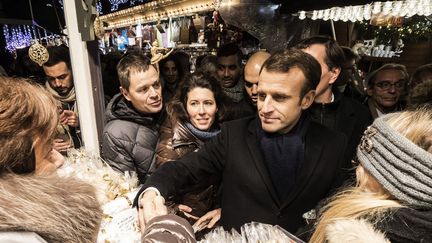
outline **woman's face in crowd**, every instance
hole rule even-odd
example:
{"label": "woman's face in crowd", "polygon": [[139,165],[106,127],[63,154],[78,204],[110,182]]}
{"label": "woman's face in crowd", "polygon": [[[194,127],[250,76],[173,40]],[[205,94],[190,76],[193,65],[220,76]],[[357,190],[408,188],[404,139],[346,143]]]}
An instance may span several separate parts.
{"label": "woman's face in crowd", "polygon": [[165,75],[166,81],[166,82],[171,84],[175,83],[178,78],[178,71],[176,66],[174,62],[175,61],[168,61],[164,64],[163,71]]}
{"label": "woman's face in crowd", "polygon": [[187,105],[186,109],[191,123],[193,125],[200,130],[204,131],[208,130],[213,124],[215,120],[217,110],[217,107],[213,92],[206,88],[197,87],[188,92]]}
{"label": "woman's face in crowd", "polygon": [[56,171],[57,169],[63,165],[65,160],[63,156],[57,151],[52,148],[51,142],[50,142],[45,143],[40,141],[42,140],[38,140],[35,145],[34,147],[35,157],[36,164],[35,173],[39,175],[47,175],[52,173]]}

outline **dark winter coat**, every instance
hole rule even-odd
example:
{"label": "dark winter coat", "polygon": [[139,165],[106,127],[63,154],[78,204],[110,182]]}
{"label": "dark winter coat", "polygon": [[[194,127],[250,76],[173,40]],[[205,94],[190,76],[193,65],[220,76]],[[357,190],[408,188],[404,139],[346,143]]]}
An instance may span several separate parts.
{"label": "dark winter coat", "polygon": [[140,183],[144,182],[153,160],[158,139],[158,126],[159,116],[143,115],[139,113],[132,107],[131,103],[124,98],[122,94],[117,94],[110,102],[107,108],[106,114],[106,119],[107,123],[104,128],[102,146],[102,158],[112,167],[117,170],[122,172],[129,171],[133,171],[137,172]]}
{"label": "dark winter coat", "polygon": [[[147,180],[141,191],[151,186],[157,188],[166,199],[176,194],[180,190],[202,179],[214,174],[222,176],[221,216],[220,223],[226,229],[234,228],[239,229],[241,225],[253,221],[278,225],[293,233],[305,224],[301,215],[312,208],[332,190],[339,175],[346,144],[346,139],[345,135],[330,130],[319,124],[310,122],[305,135],[304,160],[298,172],[298,179],[295,183],[293,191],[283,200],[279,199],[274,186],[262,151],[260,147],[256,128],[261,125],[259,119],[252,117],[224,123],[220,135],[208,142],[198,151],[187,155],[178,161],[165,163]],[[135,206],[139,199],[135,198]]]}
{"label": "dark winter coat", "polygon": [[326,104],[318,103],[313,103],[309,110],[313,121],[317,122],[333,130],[343,133],[347,136],[348,142],[344,162],[344,168],[349,169],[352,167],[351,161],[354,157],[361,137],[365,129],[371,124],[373,120],[366,107],[365,107],[359,102],[351,98],[345,96],[339,93],[334,93],[336,99],[331,103]]}
{"label": "dark winter coat", "polygon": [[400,208],[396,209],[381,221],[375,224],[375,228],[385,233],[386,237],[393,243],[401,243],[410,242],[414,243],[416,242],[420,243],[427,242],[432,242],[432,210],[427,210],[423,211],[410,208]]}
{"label": "dark winter coat", "polygon": [[156,159],[157,167],[165,162],[172,160],[176,160],[182,157],[187,154],[196,150],[204,144],[204,142],[190,132],[190,131],[186,126],[179,122],[176,122],[173,126],[171,121],[167,118],[160,129],[160,139],[156,151]]}
{"label": "dark winter coat", "polygon": [[[177,160],[190,153],[196,151],[205,143],[192,133],[184,124],[177,122],[173,125],[171,121],[168,118],[161,127],[160,132],[160,139],[156,151],[156,164],[159,166],[168,161]],[[198,217],[202,216],[209,211],[213,209],[218,205],[217,200],[217,192],[220,182],[220,178],[216,176],[210,176],[191,186],[178,193],[182,194],[181,198],[176,199],[177,202],[188,206],[192,208],[192,214]]]}

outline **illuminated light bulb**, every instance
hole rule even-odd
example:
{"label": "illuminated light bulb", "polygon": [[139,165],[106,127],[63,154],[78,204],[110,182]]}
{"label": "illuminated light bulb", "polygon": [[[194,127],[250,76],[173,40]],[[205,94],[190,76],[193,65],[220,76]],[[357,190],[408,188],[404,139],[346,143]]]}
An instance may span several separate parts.
{"label": "illuminated light bulb", "polygon": [[364,10],[363,6],[358,6],[357,10],[356,11],[355,17],[357,21],[363,21],[364,17]]}
{"label": "illuminated light bulb", "polygon": [[418,3],[417,0],[407,0],[407,7],[410,9],[415,9]]}
{"label": "illuminated light bulb", "polygon": [[393,3],[393,7],[391,11],[391,15],[394,16],[399,16],[400,13],[403,5],[403,2],[401,1],[396,1],[394,2]]}
{"label": "illuminated light bulb", "polygon": [[340,20],[342,16],[342,8],[338,8],[340,7],[336,8],[334,19],[336,21]]}
{"label": "illuminated light bulb", "polygon": [[354,22],[356,21],[356,9],[358,9],[358,8],[351,6],[349,6],[348,9],[348,14],[347,16],[349,21]]}
{"label": "illuminated light bulb", "polygon": [[349,20],[349,16],[350,12],[348,11],[350,11],[349,7],[345,7],[342,12],[341,19],[343,22],[347,22]]}
{"label": "illuminated light bulb", "polygon": [[334,20],[336,10],[334,9],[336,8],[331,8],[333,9],[330,9],[329,19],[332,20]]}
{"label": "illuminated light bulb", "polygon": [[374,2],[373,5],[372,12],[373,14],[377,14],[381,12],[381,2]]}
{"label": "illuminated light bulb", "polygon": [[322,19],[323,17],[324,11],[323,10],[319,10],[318,13],[317,17],[318,19]]}
{"label": "illuminated light bulb", "polygon": [[399,16],[406,16],[409,10],[408,7],[408,2],[406,1],[404,2],[403,3],[401,9],[399,13]]}
{"label": "illuminated light bulb", "polygon": [[325,11],[324,9],[323,20],[326,21],[329,19],[330,12],[330,9],[326,9]]}
{"label": "illuminated light bulb", "polygon": [[430,16],[432,14],[431,9],[431,2],[427,3],[426,3],[424,7],[424,15],[426,16]]}
{"label": "illuminated light bulb", "polygon": [[389,15],[391,11],[393,6],[393,2],[389,1],[388,1],[386,2],[385,2],[383,7],[382,9],[382,13],[385,15]]}
{"label": "illuminated light bulb", "polygon": [[314,20],[316,20],[318,15],[318,11],[316,10],[314,10],[312,14],[312,15],[311,19]]}
{"label": "illuminated light bulb", "polygon": [[299,14],[299,19],[304,20],[306,17],[306,12],[304,11],[300,11]]}
{"label": "illuminated light bulb", "polygon": [[416,14],[416,13],[415,9],[416,11],[417,1],[415,0],[408,0],[407,3],[407,11],[406,15],[407,17],[411,17]]}
{"label": "illuminated light bulb", "polygon": [[417,14],[421,16],[424,15],[425,15],[425,11],[427,3],[427,1],[423,0],[419,0],[417,7]]}

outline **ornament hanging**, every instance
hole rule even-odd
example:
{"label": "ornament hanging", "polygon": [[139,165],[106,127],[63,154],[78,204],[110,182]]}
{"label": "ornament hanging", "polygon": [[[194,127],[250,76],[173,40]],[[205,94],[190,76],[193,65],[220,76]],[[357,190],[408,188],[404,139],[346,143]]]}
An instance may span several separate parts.
{"label": "ornament hanging", "polygon": [[40,66],[41,66],[46,62],[47,62],[49,58],[49,54],[47,49],[36,40],[35,40],[34,44],[30,46],[28,53],[31,60],[35,62]]}

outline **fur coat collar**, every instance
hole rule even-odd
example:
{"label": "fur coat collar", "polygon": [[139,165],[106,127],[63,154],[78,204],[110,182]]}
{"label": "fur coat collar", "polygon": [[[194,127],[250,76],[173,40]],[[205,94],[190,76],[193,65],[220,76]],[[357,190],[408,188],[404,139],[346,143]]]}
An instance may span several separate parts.
{"label": "fur coat collar", "polygon": [[33,232],[38,234],[48,242],[95,242],[102,216],[102,212],[99,204],[97,200],[94,187],[77,179],[71,178],[61,178],[55,175],[42,177],[33,175],[10,175],[0,176],[0,231],[19,232]]}

